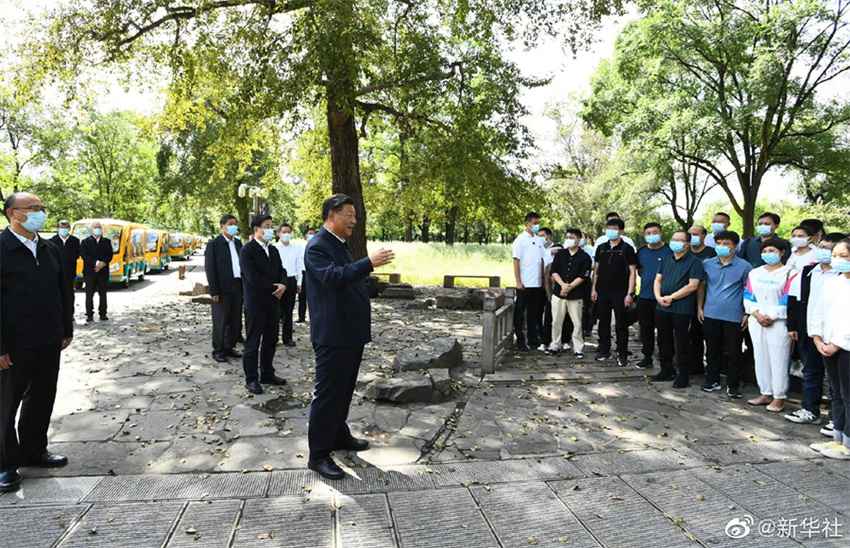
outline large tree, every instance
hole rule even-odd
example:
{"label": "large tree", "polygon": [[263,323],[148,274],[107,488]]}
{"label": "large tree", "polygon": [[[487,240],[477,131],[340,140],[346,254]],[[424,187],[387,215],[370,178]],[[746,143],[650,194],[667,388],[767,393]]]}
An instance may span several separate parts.
{"label": "large tree", "polygon": [[665,0],[647,5],[644,18],[630,25],[618,39],[613,60],[601,67],[593,84],[593,93],[583,113],[588,123],[609,134],[616,133],[626,142],[639,141],[653,146],[701,171],[724,190],[735,211],[744,219],[744,234],[752,234],[757,200],[766,175],[773,170],[798,170],[810,176],[834,170],[829,161],[848,153],[840,128],[850,119],[850,99],[841,91],[850,77],[850,0],[718,0]]}
{"label": "large tree", "polygon": [[[82,65],[107,61],[149,61],[169,65],[174,83],[190,93],[198,71],[220,72],[237,76],[237,85],[221,108],[237,109],[260,118],[296,115],[318,103],[325,107],[334,191],[352,195],[362,220],[351,242],[355,256],[365,256],[365,211],[360,173],[358,118],[375,111],[398,112],[396,105],[385,103],[403,89],[412,94],[440,95],[447,82],[460,79],[478,59],[464,54],[469,45],[518,42],[533,43],[543,34],[561,34],[572,47],[591,35],[599,18],[622,8],[621,0],[585,3],[568,0],[261,0],[90,0],[63,4],[46,19],[47,35],[27,57],[67,76],[75,76]],[[428,112],[409,113],[423,118]]]}

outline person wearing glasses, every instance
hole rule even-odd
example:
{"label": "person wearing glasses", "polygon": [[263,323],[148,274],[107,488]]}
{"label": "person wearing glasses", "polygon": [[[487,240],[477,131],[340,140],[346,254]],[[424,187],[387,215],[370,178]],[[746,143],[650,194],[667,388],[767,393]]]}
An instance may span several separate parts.
{"label": "person wearing glasses", "polygon": [[67,457],[48,452],[47,435],[56,394],[61,352],[71,343],[73,335],[73,311],[67,307],[67,289],[60,252],[54,245],[39,237],[38,232],[44,227],[47,213],[40,199],[31,193],[13,193],[4,202],[4,214],[10,224],[0,235],[0,493],[17,490],[22,480],[17,467],[58,467],[67,464]]}
{"label": "person wearing glasses", "polygon": [[357,223],[357,215],[353,199],[345,194],[335,194],[325,201],[322,210],[324,226],[306,245],[306,278],[308,303],[311,319],[310,326],[311,338],[316,357],[315,389],[309,415],[309,454],[308,467],[327,479],[336,480],[344,478],[345,474],[331,457],[333,451],[363,451],[369,449],[369,442],[353,436],[346,422],[355,387],[365,345],[371,341],[371,308],[367,285],[368,275],[376,268],[390,263],[394,257],[392,251],[381,249],[370,256],[354,261],[347,243]]}
{"label": "person wearing glasses", "polygon": [[85,286],[86,305],[86,321],[89,323],[93,322],[94,308],[94,293],[98,292],[99,302],[98,311],[100,321],[107,321],[107,288],[109,280],[109,265],[113,256],[113,250],[111,241],[103,236],[103,228],[100,222],[95,221],[91,225],[91,235],[83,240],[80,247],[80,255],[83,260],[83,274]]}

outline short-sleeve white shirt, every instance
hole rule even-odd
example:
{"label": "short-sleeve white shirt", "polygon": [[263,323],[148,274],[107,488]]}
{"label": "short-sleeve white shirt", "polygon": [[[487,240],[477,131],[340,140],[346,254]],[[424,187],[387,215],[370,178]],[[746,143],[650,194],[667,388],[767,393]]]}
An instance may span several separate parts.
{"label": "short-sleeve white shirt", "polygon": [[524,286],[528,288],[537,288],[542,287],[542,265],[545,250],[544,245],[545,241],[542,237],[534,236],[524,231],[514,240],[512,251],[512,257],[519,260],[521,281]]}

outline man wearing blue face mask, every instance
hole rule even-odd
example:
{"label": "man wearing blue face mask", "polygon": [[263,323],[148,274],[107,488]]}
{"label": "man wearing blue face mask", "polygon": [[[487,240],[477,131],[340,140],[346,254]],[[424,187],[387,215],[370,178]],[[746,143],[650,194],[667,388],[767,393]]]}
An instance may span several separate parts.
{"label": "man wearing blue face mask", "polygon": [[706,246],[713,248],[716,246],[716,235],[720,233],[728,230],[731,223],[731,218],[726,212],[717,212],[713,217],[711,225],[711,233],[706,235],[704,242]]}
{"label": "man wearing blue face mask", "polygon": [[68,290],[66,296],[70,310],[74,311],[74,284],[76,276],[76,272],[77,260],[80,254],[80,241],[77,237],[70,234],[71,225],[69,221],[65,220],[60,220],[58,224],[57,234],[49,240],[52,243],[59,249],[63,264],[63,271]]}
{"label": "man wearing blue face mask", "polygon": [[213,326],[212,339],[213,351],[212,356],[215,361],[222,363],[227,362],[229,357],[236,358],[242,357],[235,349],[236,342],[242,330],[242,314],[243,292],[241,269],[239,262],[239,256],[242,246],[241,242],[237,236],[239,231],[237,218],[233,215],[225,214],[220,218],[220,234],[208,243],[205,250],[205,271],[212,300],[212,322]]}
{"label": "man wearing blue face mask", "polygon": [[18,472],[19,467],[58,467],[67,464],[67,457],[50,453],[47,449],[47,435],[56,394],[61,351],[71,343],[73,332],[73,311],[67,307],[66,285],[59,249],[38,236],[46,221],[46,211],[38,196],[26,193],[13,193],[5,202],[3,211],[10,225],[0,235],[0,493],[17,490],[22,479]]}
{"label": "man wearing blue face mask", "polygon": [[246,386],[249,392],[256,395],[264,393],[261,384],[278,385],[285,385],[287,381],[275,375],[273,363],[276,348],[281,300],[286,290],[287,273],[283,268],[278,251],[271,243],[274,238],[274,230],[271,217],[267,215],[256,215],[251,222],[253,236],[252,240],[243,246],[240,253],[240,270],[242,274],[246,321],[246,335],[243,354],[243,364]]}
{"label": "man wearing blue face mask", "polygon": [[612,218],[606,222],[606,231],[609,241],[603,243],[596,248],[591,298],[597,305],[599,324],[598,328],[599,342],[596,361],[606,361],[610,358],[611,344],[611,314],[614,313],[618,356],[617,365],[625,368],[628,364],[628,328],[626,310],[633,305],[636,280],[636,270],[637,260],[634,248],[623,241],[621,235],[625,225],[620,218]]}
{"label": "man wearing blue face mask", "polygon": [[514,317],[514,329],[517,348],[521,351],[527,351],[541,344],[543,337],[541,322],[546,296],[543,284],[544,270],[544,239],[538,235],[540,228],[540,215],[530,211],[525,218],[525,229],[515,240],[512,247],[513,266],[517,293]]}
{"label": "man wearing blue face mask", "polygon": [[640,368],[651,369],[653,365],[653,355],[655,350],[656,328],[655,320],[656,312],[656,301],[653,291],[654,281],[663,259],[672,254],[671,250],[663,241],[661,231],[661,225],[655,222],[649,222],[644,227],[644,240],[646,244],[637,250],[637,263],[640,276],[640,289],[638,297],[637,309],[642,347],[643,359],[635,365]]}
{"label": "man wearing blue face mask", "polygon": [[[705,276],[702,261],[689,252],[688,233],[682,230],[674,232],[669,245],[672,254],[664,259],[654,281],[654,294],[657,302],[656,323],[658,327],[661,368],[660,373],[652,377],[653,382],[673,381],[673,388],[686,388],[689,384],[689,377],[692,367],[692,358],[689,334],[691,320],[696,314],[696,293]],[[674,355],[676,366],[674,370]]]}
{"label": "man wearing blue face mask", "polygon": [[753,268],[757,268],[765,264],[762,258],[762,244],[769,240],[775,241],[780,247],[782,254],[782,263],[784,264],[790,256],[791,252],[790,242],[775,235],[782,220],[778,214],[770,212],[765,212],[759,217],[755,228],[756,236],[745,239],[741,244],[738,254],[739,257],[750,262]]}
{"label": "man wearing blue face mask", "polygon": [[[593,251],[588,253],[592,256],[590,257],[595,257],[595,249],[600,245],[610,240],[613,232],[609,233],[606,227],[606,232],[596,239],[594,244]],[[619,231],[619,238],[636,250],[637,248],[633,240],[624,234],[623,231]],[[613,212],[606,213],[606,223],[613,219],[623,219],[617,212]]]}
{"label": "man wearing blue face mask", "polygon": [[113,256],[113,247],[110,239],[104,237],[102,223],[94,222],[90,225],[91,235],[82,241],[80,247],[80,255],[83,261],[83,274],[85,286],[86,306],[86,319],[90,324],[93,320],[94,308],[94,293],[98,292],[99,302],[99,318],[102,322],[107,320],[107,288],[109,280],[109,266]]}

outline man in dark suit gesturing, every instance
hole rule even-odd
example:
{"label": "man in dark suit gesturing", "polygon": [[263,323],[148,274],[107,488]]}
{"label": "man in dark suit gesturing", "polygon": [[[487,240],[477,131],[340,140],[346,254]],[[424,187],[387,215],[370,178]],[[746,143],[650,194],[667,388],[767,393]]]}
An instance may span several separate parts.
{"label": "man in dark suit gesturing", "polygon": [[345,473],[330,457],[334,450],[363,451],[369,448],[368,442],[353,437],[346,423],[365,344],[371,341],[371,312],[366,280],[372,270],[393,261],[393,252],[383,249],[370,256],[357,261],[353,260],[346,241],[352,234],[357,218],[353,200],[348,195],[338,194],[324,201],[323,208],[324,227],[308,242],[305,255],[307,299],[311,322],[311,337],[316,356],[316,373],[314,394],[309,417],[309,468],[329,479],[342,479]]}
{"label": "man in dark suit gesturing", "polygon": [[242,356],[234,348],[242,329],[242,310],[243,292],[240,263],[241,242],[236,236],[238,232],[238,223],[235,216],[227,214],[220,219],[220,228],[221,234],[207,244],[205,251],[205,270],[212,302],[212,314],[213,332],[212,337],[213,351],[212,358],[218,362],[227,362],[228,357],[238,358]]}
{"label": "man in dark suit gesturing", "polygon": [[109,265],[113,256],[112,242],[107,238],[103,238],[103,229],[100,222],[94,222],[91,226],[92,234],[81,242],[80,255],[83,260],[83,272],[85,285],[86,305],[86,318],[88,322],[93,322],[94,306],[94,293],[97,292],[99,296],[99,317],[101,321],[107,321],[107,287],[109,279]]}
{"label": "man in dark suit gesturing", "polygon": [[276,349],[281,298],[286,290],[285,282],[287,275],[282,266],[277,249],[269,243],[274,239],[271,216],[258,214],[252,221],[253,239],[242,247],[240,254],[240,267],[243,280],[247,332],[243,354],[243,365],[246,381],[246,387],[252,394],[263,394],[262,384],[281,385],[287,384],[285,380],[275,375],[273,361]]}
{"label": "man in dark suit gesturing", "polygon": [[76,237],[70,234],[71,225],[69,221],[65,220],[60,220],[58,224],[57,234],[49,240],[60,250],[60,254],[63,265],[63,271],[64,277],[67,287],[67,293],[68,305],[73,314],[74,306],[74,283],[76,276],[77,261],[80,255],[80,240]]}
{"label": "man in dark suit gesturing", "polygon": [[[67,464],[67,457],[49,453],[47,449],[47,435],[56,394],[61,351],[71,343],[73,330],[72,311],[67,308],[66,287],[59,250],[37,235],[44,225],[46,211],[38,197],[28,193],[14,193],[6,200],[3,211],[10,224],[0,235],[0,493],[16,490],[21,482],[18,466],[56,467]],[[16,426],[16,414],[20,413]]]}

